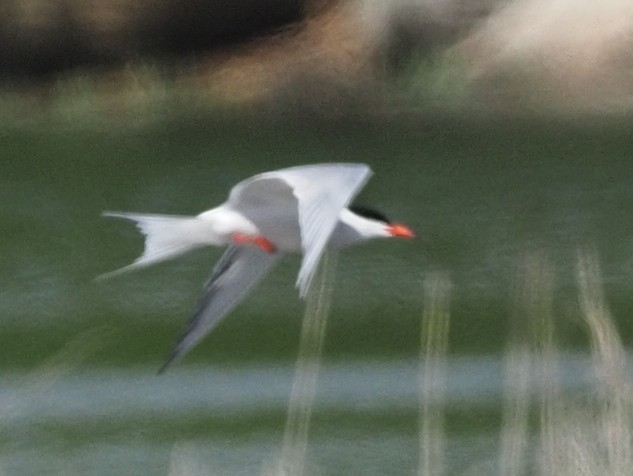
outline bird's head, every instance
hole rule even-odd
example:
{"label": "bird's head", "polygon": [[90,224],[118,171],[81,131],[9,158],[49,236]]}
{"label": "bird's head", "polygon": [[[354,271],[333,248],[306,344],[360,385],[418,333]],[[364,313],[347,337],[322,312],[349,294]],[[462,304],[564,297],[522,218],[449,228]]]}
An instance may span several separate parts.
{"label": "bird's head", "polygon": [[372,208],[358,205],[353,205],[348,208],[354,214],[363,219],[363,223],[358,226],[357,230],[368,238],[377,237],[415,238],[415,233],[407,226],[400,223],[393,223],[382,213]]}

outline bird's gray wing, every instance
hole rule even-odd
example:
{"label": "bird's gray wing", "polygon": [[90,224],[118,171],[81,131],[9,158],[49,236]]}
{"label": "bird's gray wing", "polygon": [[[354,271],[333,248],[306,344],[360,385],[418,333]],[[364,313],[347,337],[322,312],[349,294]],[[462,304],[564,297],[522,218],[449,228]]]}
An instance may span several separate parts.
{"label": "bird's gray wing", "polygon": [[183,356],[190,350],[218,324],[220,320],[242,301],[255,284],[267,274],[280,257],[280,253],[269,253],[253,246],[230,246],[216,265],[207,284],[186,330],[159,371],[160,374],[165,371],[169,365]]}
{"label": "bird's gray wing", "polygon": [[296,283],[302,297],[305,297],[316,268],[339,218],[340,213],[351,201],[371,175],[371,170],[367,165],[359,163],[331,163],[292,167],[258,175],[244,181],[235,186],[231,192],[228,202],[236,209],[244,212],[256,220],[254,209],[263,214],[267,210],[284,210],[285,214],[295,213],[300,230],[303,259]]}
{"label": "bird's gray wing", "polygon": [[366,164],[326,164],[291,168],[281,172],[288,182],[292,184],[294,193],[298,200],[298,206],[303,252],[303,258],[297,280],[301,296],[305,297],[321,257],[339,219],[340,213],[351,201],[371,175],[371,169]]}

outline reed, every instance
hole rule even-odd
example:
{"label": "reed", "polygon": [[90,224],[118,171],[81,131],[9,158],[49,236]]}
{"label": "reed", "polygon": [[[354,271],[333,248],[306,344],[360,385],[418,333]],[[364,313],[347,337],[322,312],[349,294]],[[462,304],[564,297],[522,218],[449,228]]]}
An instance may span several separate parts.
{"label": "reed", "polygon": [[334,285],[337,256],[336,252],[326,252],[322,260],[319,271],[312,284],[308,294],[301,332],[299,348],[289,402],[280,455],[272,470],[267,470],[263,473],[267,476],[302,476],[305,472],[308,444],[308,436],[320,365],[324,338]]}
{"label": "reed", "polygon": [[[499,452],[495,466],[501,476],[623,476],[630,475],[633,461],[633,387],[626,368],[626,354],[605,299],[598,257],[594,251],[580,250],[577,257],[576,272],[579,312],[587,328],[591,350],[590,360],[593,379],[589,388],[581,396],[564,390],[561,381],[555,312],[556,271],[546,251],[533,251],[525,254],[517,267],[508,345],[504,354],[504,380]],[[441,476],[450,472],[445,433],[445,407],[451,287],[449,276],[446,272],[432,272],[424,279],[424,306],[421,319],[419,365],[419,456],[417,473],[421,476]],[[308,452],[308,436],[324,337],[333,287],[336,255],[328,255],[311,289],[307,303],[281,450],[278,458],[262,473],[266,476],[301,476],[315,473],[316,469],[306,464]],[[203,474],[176,450],[172,457],[172,474]],[[473,466],[461,474],[479,474],[476,461]]]}
{"label": "reed", "polygon": [[[587,327],[591,349],[592,381],[584,396],[563,392],[558,367],[558,350],[555,337],[555,321],[553,312],[554,284],[554,272],[545,253],[536,253],[528,255],[520,268],[517,296],[509,346],[505,356],[504,406],[499,473],[503,476],[517,476],[531,474],[543,476],[623,476],[630,473],[633,451],[633,388],[626,371],[626,356],[612,317],[606,304],[597,254],[592,251],[583,250],[578,253],[576,272],[580,313]],[[530,415],[533,411],[538,417],[538,427],[530,431]]]}
{"label": "reed", "polygon": [[626,367],[625,351],[605,299],[598,256],[594,250],[580,250],[578,254],[576,269],[581,313],[589,333],[593,379],[593,388],[587,401],[570,400],[565,409],[552,418],[553,424],[561,427],[553,444],[563,459],[562,464],[551,465],[544,468],[542,475],[619,476],[630,474],[633,454],[633,388]]}
{"label": "reed", "polygon": [[99,350],[113,338],[113,332],[101,326],[80,333],[67,343],[58,351],[35,368],[23,375],[15,392],[4,395],[0,402],[0,425],[28,411],[31,406],[46,400],[47,393],[54,386],[77,370],[85,360]]}
{"label": "reed", "polygon": [[444,425],[444,411],[443,404],[446,388],[446,355],[448,347],[449,321],[449,300],[451,284],[448,274],[444,272],[432,272],[426,278],[424,284],[424,309],[422,315],[420,342],[419,393],[419,452],[418,475],[423,476],[441,476],[444,472],[444,456],[445,448]]}
{"label": "reed", "polygon": [[[20,377],[12,392],[2,392],[0,399],[0,476],[15,474],[10,469],[15,458],[10,451],[5,450],[4,443],[17,437],[8,429],[13,421],[24,417],[35,407],[46,404],[49,392],[55,387],[61,385],[90,357],[112,339],[113,333],[107,328],[100,326],[80,333],[40,364]],[[21,440],[21,444],[28,444],[37,445],[37,439],[30,440]],[[71,469],[65,469],[62,474],[77,474]],[[19,438],[24,438],[21,433]]]}

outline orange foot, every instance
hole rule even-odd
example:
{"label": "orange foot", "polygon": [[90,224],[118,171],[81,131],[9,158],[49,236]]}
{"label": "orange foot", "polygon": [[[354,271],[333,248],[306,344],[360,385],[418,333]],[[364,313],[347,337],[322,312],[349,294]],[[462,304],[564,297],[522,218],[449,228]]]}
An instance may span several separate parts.
{"label": "orange foot", "polygon": [[270,241],[264,237],[258,236],[249,235],[241,233],[233,233],[231,237],[234,243],[239,244],[252,244],[257,246],[263,250],[269,253],[274,253],[276,249],[275,245]]}

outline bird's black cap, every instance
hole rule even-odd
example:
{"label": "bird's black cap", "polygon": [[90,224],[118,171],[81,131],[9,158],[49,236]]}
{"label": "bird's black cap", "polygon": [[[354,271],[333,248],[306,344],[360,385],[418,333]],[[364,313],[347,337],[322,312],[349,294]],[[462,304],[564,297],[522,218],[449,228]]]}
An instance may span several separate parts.
{"label": "bird's black cap", "polygon": [[350,205],[349,210],[356,214],[365,218],[383,222],[390,225],[391,221],[383,213],[369,207],[361,205]]}

